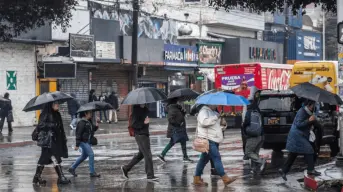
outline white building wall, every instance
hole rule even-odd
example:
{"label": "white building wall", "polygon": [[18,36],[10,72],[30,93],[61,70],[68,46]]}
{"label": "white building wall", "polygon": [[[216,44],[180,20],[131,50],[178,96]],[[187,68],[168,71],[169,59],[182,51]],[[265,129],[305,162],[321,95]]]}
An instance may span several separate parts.
{"label": "white building wall", "polygon": [[[35,50],[34,45],[11,43],[0,43],[0,94],[2,95],[7,91],[10,95],[10,99],[12,100],[13,112],[14,119],[13,126],[31,126],[34,124],[35,116],[35,112],[29,112],[27,113],[22,111],[28,101],[36,95],[35,92],[36,88],[35,83]],[[17,71],[17,90],[7,90],[6,71]],[[8,125],[5,121],[5,127]]]}

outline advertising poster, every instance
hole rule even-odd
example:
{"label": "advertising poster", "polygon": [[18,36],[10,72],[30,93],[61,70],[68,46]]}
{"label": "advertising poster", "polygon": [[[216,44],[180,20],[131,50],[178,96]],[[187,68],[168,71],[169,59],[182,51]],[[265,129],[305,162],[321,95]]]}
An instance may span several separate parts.
{"label": "advertising poster", "polygon": [[338,93],[337,86],[337,82],[335,64],[333,63],[327,62],[329,63],[322,63],[319,65],[315,65],[308,63],[304,63],[303,66],[300,66],[295,69],[291,80],[291,86],[294,86],[302,83],[307,82],[311,83],[323,89],[333,93],[336,94]]}
{"label": "advertising poster", "polygon": [[291,74],[291,70],[283,69],[276,69],[270,68],[266,68],[262,70],[262,87],[263,89],[282,90],[287,90],[289,87],[289,82]]}
{"label": "advertising poster", "polygon": [[222,45],[220,44],[213,44],[205,43],[203,44],[199,44],[199,67],[213,67],[217,64],[220,64],[221,62]]}
{"label": "advertising poster", "polygon": [[241,95],[247,98],[249,96],[250,92],[250,87],[254,86],[255,83],[254,74],[242,74],[238,75],[234,75],[224,76],[222,78],[222,89],[228,90],[232,90],[237,94]]}

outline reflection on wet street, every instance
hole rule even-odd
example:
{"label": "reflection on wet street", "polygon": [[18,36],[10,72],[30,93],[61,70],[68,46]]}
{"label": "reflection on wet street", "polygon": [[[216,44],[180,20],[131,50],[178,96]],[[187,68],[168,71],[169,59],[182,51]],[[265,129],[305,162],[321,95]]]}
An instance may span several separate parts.
{"label": "reflection on wet street", "polygon": [[[181,147],[178,144],[171,149],[166,157],[167,163],[162,163],[157,157],[169,141],[164,134],[151,136],[152,151],[154,158],[154,167],[156,176],[160,178],[160,182],[147,182],[144,167],[144,161],[138,164],[129,174],[130,179],[126,180],[122,177],[120,166],[127,163],[137,151],[136,143],[132,137],[120,135],[119,137],[107,138],[104,140],[99,139],[99,145],[94,147],[95,157],[95,170],[101,174],[101,178],[90,178],[88,170],[88,162],[81,164],[77,170],[78,177],[74,178],[67,172],[67,169],[80,153],[71,149],[72,143],[70,139],[68,143],[69,149],[69,158],[63,161],[64,171],[67,177],[71,179],[72,184],[65,186],[56,186],[57,177],[52,166],[45,167],[42,177],[48,181],[46,187],[33,187],[32,180],[40,152],[40,148],[33,146],[1,149],[0,165],[0,191],[13,191],[18,192],[41,191],[123,191],[127,192],[138,191],[173,191],[177,192],[188,191],[237,191],[241,192],[246,191],[286,192],[293,191],[304,191],[296,180],[301,178],[301,173],[295,173],[295,176],[289,176],[289,181],[285,183],[276,173],[276,168],[267,170],[266,175],[259,177],[253,177],[250,173],[248,167],[243,165],[242,156],[243,158],[242,146],[239,130],[226,130],[224,143],[220,144],[222,159],[226,172],[230,175],[237,175],[241,176],[237,181],[227,187],[224,186],[220,178],[211,178],[210,173],[210,165],[207,166],[204,172],[203,179],[210,184],[207,188],[197,188],[192,185],[194,170],[197,163],[183,163]],[[197,161],[199,157],[199,153],[192,150],[190,141],[187,145],[189,155],[193,160]],[[261,155],[267,158],[271,159],[271,151],[267,150],[262,150]],[[295,166],[296,169],[302,170],[302,166]],[[195,133],[189,133],[191,137]]]}

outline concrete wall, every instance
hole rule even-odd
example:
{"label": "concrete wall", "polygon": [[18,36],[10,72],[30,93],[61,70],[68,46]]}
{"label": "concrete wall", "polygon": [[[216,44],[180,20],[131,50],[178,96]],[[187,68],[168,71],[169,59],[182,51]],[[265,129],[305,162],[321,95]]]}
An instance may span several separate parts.
{"label": "concrete wall", "polygon": [[[0,43],[0,94],[2,95],[6,92],[10,93],[10,98],[12,101],[14,120],[13,126],[32,126],[34,122],[35,116],[35,112],[26,113],[22,111],[28,101],[35,96],[35,52],[34,45],[23,44],[9,43]],[[17,71],[17,90],[7,90],[6,71]]]}

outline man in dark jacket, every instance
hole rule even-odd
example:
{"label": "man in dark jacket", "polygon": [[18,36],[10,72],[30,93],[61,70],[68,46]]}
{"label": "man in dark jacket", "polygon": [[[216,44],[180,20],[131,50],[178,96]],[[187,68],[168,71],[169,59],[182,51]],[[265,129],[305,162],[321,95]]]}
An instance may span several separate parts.
{"label": "man in dark jacket", "polygon": [[77,112],[80,106],[80,105],[77,99],[76,100],[76,95],[73,93],[71,93],[71,95],[74,99],[67,101],[68,108],[68,112],[71,117],[71,123],[70,125],[71,129],[76,129],[77,116]]}
{"label": "man in dark jacket", "polygon": [[178,142],[180,142],[183,154],[183,161],[186,162],[192,162],[194,161],[190,160],[187,154],[186,142],[188,141],[188,137],[186,129],[186,123],[185,119],[186,111],[187,110],[183,109],[181,105],[177,104],[177,99],[172,99],[174,100],[170,100],[167,106],[168,119],[168,123],[167,138],[170,138],[170,141],[166,146],[162,152],[158,157],[162,162],[166,162],[164,158],[168,151]]}
{"label": "man in dark jacket", "polygon": [[5,117],[7,120],[9,133],[12,133],[13,131],[12,127],[13,117],[11,101],[9,98],[9,93],[5,93],[4,96],[5,99],[9,100],[9,102],[6,102],[2,108],[1,107],[0,114],[0,119],[1,117],[0,124],[0,133],[2,133],[2,130],[4,125]]}
{"label": "man in dark jacket", "polygon": [[133,157],[131,161],[127,165],[121,166],[121,168],[123,175],[127,180],[128,178],[128,172],[137,164],[144,158],[145,164],[145,170],[147,175],[147,179],[153,181],[157,181],[159,178],[154,175],[153,163],[151,149],[150,145],[149,130],[149,120],[150,122],[148,115],[149,111],[147,107],[143,104],[144,105],[135,105],[133,106],[132,117],[132,121],[131,126],[134,130],[135,139],[137,143],[139,150],[138,154]]}
{"label": "man in dark jacket", "polygon": [[118,109],[119,111],[119,106],[118,97],[117,97],[115,92],[113,90],[112,92],[108,98],[108,103],[110,103],[113,107],[115,109],[109,110],[109,122],[110,124],[113,120],[116,124],[118,122],[117,113]]}

